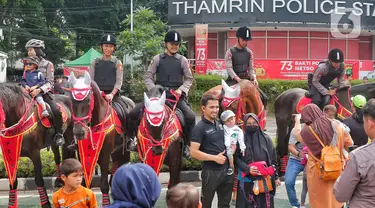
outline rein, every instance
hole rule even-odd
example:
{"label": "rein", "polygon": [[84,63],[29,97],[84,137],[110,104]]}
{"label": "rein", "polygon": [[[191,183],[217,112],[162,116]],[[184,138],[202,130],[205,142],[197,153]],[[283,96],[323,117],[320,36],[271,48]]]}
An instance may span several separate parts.
{"label": "rein", "polygon": [[[78,117],[76,116],[74,111],[72,110],[72,120],[74,125],[79,124],[80,124],[89,132],[89,136],[92,146],[94,150],[97,148],[93,141],[92,136],[91,123],[92,117],[92,113],[95,106],[94,101],[94,95],[91,90],[92,90],[91,86],[90,88],[83,88],[79,89],[75,88],[64,88],[64,90],[71,91],[86,91],[90,90],[91,92],[90,98],[89,111],[87,115],[83,117]],[[106,112],[104,116],[104,120],[110,113],[110,107],[108,102],[106,102]],[[101,123],[97,125],[100,125],[100,130],[98,131],[102,131],[105,125],[101,125],[104,122]],[[87,120],[87,124],[83,121],[86,120]],[[72,109],[73,109],[73,103],[72,105]]]}

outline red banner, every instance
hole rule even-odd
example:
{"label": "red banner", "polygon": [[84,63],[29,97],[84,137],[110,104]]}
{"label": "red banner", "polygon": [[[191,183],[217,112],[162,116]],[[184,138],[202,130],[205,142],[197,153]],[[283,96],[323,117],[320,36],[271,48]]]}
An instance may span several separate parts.
{"label": "red banner", "polygon": [[360,67],[359,74],[359,79],[361,79],[365,76],[366,76],[370,79],[371,77],[371,79],[375,78],[375,61],[373,60],[369,60],[367,61],[360,61],[359,66]]}
{"label": "red banner", "polygon": [[[321,60],[254,60],[254,69],[258,78],[265,79],[275,79],[294,80],[298,79],[303,80],[307,78],[307,74],[314,71]],[[227,75],[226,69],[225,60],[207,60],[207,74],[214,74]],[[358,79],[359,75],[359,61],[357,60],[353,61],[349,60],[345,62],[345,69],[347,70],[351,68],[353,73],[353,79]]]}
{"label": "red banner", "polygon": [[196,31],[195,37],[196,41],[195,48],[195,60],[196,58],[195,65],[195,69],[196,73],[201,74],[206,74],[206,69],[207,57],[208,51],[207,53],[208,47],[208,25],[206,24],[196,24],[195,27],[195,33]]}

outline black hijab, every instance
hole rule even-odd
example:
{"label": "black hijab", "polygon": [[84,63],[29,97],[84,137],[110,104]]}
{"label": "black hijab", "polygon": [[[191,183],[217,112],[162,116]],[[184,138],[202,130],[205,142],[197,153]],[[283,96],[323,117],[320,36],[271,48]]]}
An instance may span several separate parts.
{"label": "black hijab", "polygon": [[[273,165],[271,163],[272,144],[268,144],[271,142],[268,137],[264,134],[259,125],[259,121],[258,117],[254,114],[253,113],[249,113],[244,116],[244,123],[245,127],[244,140],[246,146],[244,161],[249,164],[250,163],[259,161],[263,161],[267,162],[267,165],[269,166]],[[245,129],[247,129],[246,124],[249,118],[252,118],[258,123],[258,127],[255,132],[249,132]],[[271,146],[271,151],[270,149]]]}

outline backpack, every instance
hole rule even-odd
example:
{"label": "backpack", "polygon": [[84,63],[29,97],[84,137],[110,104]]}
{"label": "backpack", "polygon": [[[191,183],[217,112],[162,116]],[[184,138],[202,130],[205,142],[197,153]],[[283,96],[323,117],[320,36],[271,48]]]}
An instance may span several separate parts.
{"label": "backpack", "polygon": [[319,171],[319,178],[326,181],[335,180],[339,177],[342,171],[343,167],[343,162],[342,155],[338,147],[337,146],[333,146],[331,141],[331,145],[324,145],[320,138],[317,135],[313,129],[309,126],[310,131],[312,132],[314,136],[319,142],[322,145],[321,156],[320,160],[310,153],[311,156],[315,159],[316,163],[316,167]]}

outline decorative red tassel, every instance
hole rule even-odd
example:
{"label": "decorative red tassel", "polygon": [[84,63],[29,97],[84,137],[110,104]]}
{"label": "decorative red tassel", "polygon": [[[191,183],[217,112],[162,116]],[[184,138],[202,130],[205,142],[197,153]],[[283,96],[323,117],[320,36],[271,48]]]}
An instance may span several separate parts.
{"label": "decorative red tassel", "polygon": [[57,178],[61,178],[60,165],[61,164],[57,164],[56,166],[56,170]]}
{"label": "decorative red tassel", "polygon": [[288,156],[287,155],[283,157],[280,161],[280,171],[282,172],[286,172],[286,169],[288,161]]}
{"label": "decorative red tassel", "polygon": [[0,125],[4,124],[6,117],[5,118],[5,113],[3,107],[3,105],[0,99]]}
{"label": "decorative red tassel", "polygon": [[233,191],[237,191],[238,183],[238,171],[236,170],[234,174],[234,176],[233,181],[234,179],[233,184]]}

